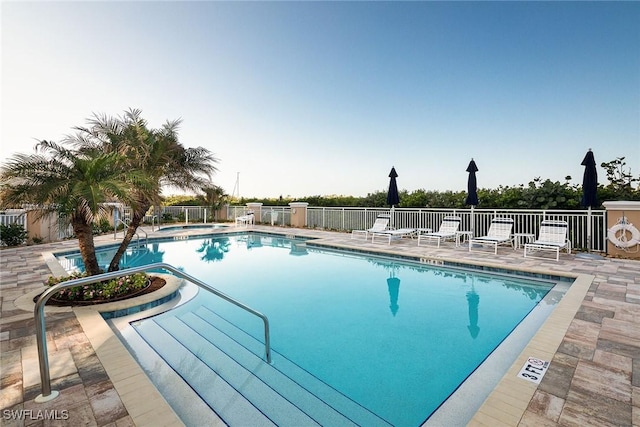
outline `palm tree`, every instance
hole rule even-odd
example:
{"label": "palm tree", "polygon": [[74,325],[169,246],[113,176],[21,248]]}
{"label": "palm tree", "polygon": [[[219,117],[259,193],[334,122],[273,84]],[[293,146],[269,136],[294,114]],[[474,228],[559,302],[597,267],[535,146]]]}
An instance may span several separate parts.
{"label": "palm tree", "polygon": [[140,109],[129,109],[123,116],[115,118],[96,114],[89,122],[90,128],[76,128],[80,133],[70,140],[80,151],[99,150],[106,153],[115,153],[126,158],[124,165],[128,170],[138,171],[146,176],[150,185],[140,186],[134,183],[131,196],[134,201],[132,217],[123,240],[109,266],[109,271],[118,270],[120,260],[123,255],[150,207],[160,203],[162,187],[166,185],[184,190],[198,190],[210,184],[211,175],[217,171],[215,164],[217,160],[210,151],[202,147],[186,148],[178,141],[178,130],[181,120],[167,121],[159,130],[148,129],[146,121],[142,118]]}
{"label": "palm tree", "polygon": [[222,187],[212,184],[211,184],[201,189],[205,193],[201,197],[205,205],[210,208],[214,216],[214,220],[216,219],[217,213],[220,208],[223,204],[227,200],[228,196],[224,191]]}
{"label": "palm tree", "polygon": [[71,225],[76,236],[86,272],[90,275],[100,274],[100,269],[96,257],[93,236],[93,224],[109,214],[109,207],[104,203],[118,200],[126,202],[132,183],[144,188],[143,183],[134,171],[125,173],[121,165],[124,159],[116,153],[105,153],[89,150],[82,152],[67,149],[53,142],[41,141],[35,147],[36,153],[30,155],[17,154],[7,160],[0,171],[0,178],[2,182],[2,197],[6,203],[17,205],[25,203],[36,205],[42,216],[52,212],[58,213],[60,218]]}

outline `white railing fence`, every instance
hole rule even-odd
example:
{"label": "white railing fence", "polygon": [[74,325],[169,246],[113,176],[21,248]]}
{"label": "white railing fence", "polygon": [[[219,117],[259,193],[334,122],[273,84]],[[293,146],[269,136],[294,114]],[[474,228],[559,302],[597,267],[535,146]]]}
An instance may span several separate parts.
{"label": "white railing fence", "polygon": [[[262,206],[260,210],[260,218],[256,218],[256,223],[270,224],[273,225],[286,226],[291,224],[291,208],[287,206]],[[247,214],[249,210],[246,206],[227,206],[227,217],[230,221],[236,218]]]}
{"label": "white railing fence", "polygon": [[0,212],[0,224],[7,226],[11,224],[15,224],[22,225],[26,231],[27,227],[26,210],[22,209],[8,209]]}
{"label": "white railing fence", "polygon": [[385,208],[315,207],[307,207],[307,226],[311,228],[319,228],[340,231],[350,231],[354,229],[367,229],[371,226],[379,214],[391,214],[390,225],[395,228],[430,228],[436,232],[445,216],[458,216],[462,219],[460,230],[473,231],[475,236],[481,236],[486,234],[491,222],[494,217],[505,217],[514,219],[514,233],[527,233],[537,236],[540,223],[544,220],[563,220],[569,223],[569,238],[572,242],[572,247],[579,249],[588,249],[588,224],[591,223],[592,251],[604,251],[606,244],[606,222],[604,210],[594,210],[590,212],[586,210],[527,210],[505,209],[449,209],[423,208],[396,208],[392,210]]}
{"label": "white railing fence", "polygon": [[[588,234],[591,229],[591,249],[595,251],[606,251],[606,210],[530,210],[508,209],[449,209],[427,208],[374,208],[352,207],[307,207],[306,227],[348,232],[355,229],[367,229],[372,225],[379,214],[391,214],[391,226],[395,228],[429,228],[437,230],[444,217],[451,215],[459,216],[462,220],[460,230],[472,231],[475,236],[485,235],[494,216],[505,217],[514,219],[514,233],[525,233],[537,235],[540,223],[544,220],[565,220],[569,225],[569,237],[575,250],[586,250],[589,246]],[[174,218],[190,223],[205,222],[212,214],[207,208],[195,206],[167,206],[162,208],[162,215],[170,215]],[[291,208],[287,206],[262,206],[255,222],[288,227],[291,223]],[[0,212],[0,224],[17,223],[27,227],[26,210],[7,210]],[[246,215],[248,208],[244,206],[227,206],[226,218],[230,221],[239,216]],[[72,236],[73,232],[64,220],[60,217],[58,235],[61,240]],[[124,217],[131,213],[125,208]]]}
{"label": "white railing fence", "polygon": [[191,223],[200,222],[205,222],[206,208],[198,206],[164,206],[161,211],[162,213],[162,223],[170,217],[179,222]]}
{"label": "white railing fence", "polygon": [[[572,247],[578,250],[586,250],[588,246],[588,236],[589,222],[591,227],[591,249],[595,251],[605,251],[606,243],[606,215],[604,210],[529,210],[507,209],[459,209],[417,208],[396,208],[392,210],[387,208],[339,207],[307,207],[306,227],[348,232],[355,229],[367,229],[372,225],[379,214],[391,214],[391,226],[395,228],[430,228],[436,232],[445,216],[458,216],[462,219],[460,230],[473,231],[474,236],[486,235],[493,217],[505,217],[514,219],[514,233],[525,233],[537,236],[540,223],[544,220],[565,220],[569,225],[569,238],[572,243]],[[268,216],[277,211],[277,220],[273,225],[290,225],[290,208],[278,206],[261,206],[262,223],[270,223]],[[227,218],[232,219],[247,213],[247,206],[228,206]]]}
{"label": "white railing fence", "polygon": [[57,227],[57,240],[64,240],[69,239],[75,237],[75,234],[73,228],[68,220],[64,214],[54,214],[57,216],[57,220],[53,221],[52,225]]}
{"label": "white railing fence", "polygon": [[[167,220],[176,220],[185,224],[192,223],[204,223],[212,221],[220,211],[214,211],[211,207],[193,206],[165,206],[160,208],[160,216],[156,219],[161,223],[169,222]],[[151,222],[151,215],[144,218],[147,222]]]}
{"label": "white railing fence", "polygon": [[[27,221],[26,210],[20,209],[8,209],[0,212],[0,224],[7,226],[13,224],[17,224],[22,226],[26,232],[27,228]],[[0,242],[0,245],[4,246],[4,242]]]}

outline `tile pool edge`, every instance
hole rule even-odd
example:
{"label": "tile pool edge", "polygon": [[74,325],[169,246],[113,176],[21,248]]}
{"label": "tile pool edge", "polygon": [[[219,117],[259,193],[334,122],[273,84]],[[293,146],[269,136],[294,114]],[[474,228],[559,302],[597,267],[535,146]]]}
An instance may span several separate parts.
{"label": "tile pool edge", "polygon": [[103,367],[135,425],[139,427],[162,425],[173,425],[178,426],[184,424],[151,381],[137,362],[97,310],[85,307],[73,309],[77,319],[86,335]]}
{"label": "tile pool edge", "polygon": [[539,385],[516,378],[518,373],[528,357],[532,356],[551,362],[592,283],[595,276],[584,274],[579,274],[562,299],[502,378],[498,384],[486,399],[468,424],[469,426],[498,425],[513,426],[518,425]]}
{"label": "tile pool edge", "polygon": [[461,261],[460,259],[435,255],[426,255],[420,256],[413,254],[403,254],[389,250],[357,247],[341,244],[331,241],[325,242],[320,239],[315,239],[307,243],[311,246],[315,246],[321,248],[335,249],[364,254],[390,257],[406,261],[419,262],[423,264],[454,268],[468,268],[487,273],[506,273],[525,278],[558,281],[566,281],[573,282],[579,275],[560,271],[555,271],[545,270],[538,268],[530,268],[515,266],[507,266],[486,260],[479,262],[468,260]]}
{"label": "tile pool edge", "polygon": [[164,300],[176,294],[183,281],[168,274],[156,274],[164,278],[167,282],[162,288],[154,292],[131,299],[97,305],[73,308],[73,310],[80,324],[120,398],[136,426],[177,425],[185,425],[159,391],[130,352],[110,327],[104,314],[118,312],[137,307],[150,307],[151,302]]}

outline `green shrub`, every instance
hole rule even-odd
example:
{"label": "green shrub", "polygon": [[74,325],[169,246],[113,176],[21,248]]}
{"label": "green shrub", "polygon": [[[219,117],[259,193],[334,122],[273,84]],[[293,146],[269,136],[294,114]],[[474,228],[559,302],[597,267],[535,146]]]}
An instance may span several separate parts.
{"label": "green shrub", "polygon": [[27,232],[22,225],[14,223],[8,225],[0,224],[0,240],[7,246],[16,246],[20,245],[25,242],[27,236]]}
{"label": "green shrub", "polygon": [[[146,287],[149,283],[149,279],[147,275],[143,273],[137,273],[106,281],[85,285],[81,285],[62,290],[57,293],[53,296],[54,299],[68,301],[79,301],[108,300],[131,294]],[[87,276],[83,273],[62,277],[50,277],[47,282],[47,286],[53,286],[59,283]]]}
{"label": "green shrub", "polygon": [[98,235],[105,234],[114,230],[113,228],[107,219],[103,219],[97,224],[93,224],[92,228],[92,232],[94,235]]}
{"label": "green shrub", "polygon": [[102,219],[99,224],[99,228],[102,234],[105,234],[110,232],[114,230],[109,221],[110,220],[104,219]]}

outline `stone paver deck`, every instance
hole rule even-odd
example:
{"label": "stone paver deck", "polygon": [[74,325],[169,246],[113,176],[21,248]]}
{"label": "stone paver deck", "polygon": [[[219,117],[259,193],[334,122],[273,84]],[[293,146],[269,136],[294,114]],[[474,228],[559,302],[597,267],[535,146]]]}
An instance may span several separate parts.
{"label": "stone paver deck", "polygon": [[[469,425],[506,426],[623,426],[640,425],[640,262],[620,259],[587,259],[562,253],[560,261],[524,258],[521,252],[502,247],[496,257],[492,251],[469,251],[444,244],[441,248],[417,246],[415,240],[406,239],[388,244],[350,238],[351,234],[300,229],[256,226],[252,229],[318,238],[330,245],[418,256],[434,260],[444,260],[579,277],[562,302],[564,308],[555,311],[529,345],[537,351],[547,351],[552,364],[539,386],[514,378],[522,363],[516,362],[471,421]],[[33,313],[24,307],[25,295],[32,293],[51,275],[60,272],[47,253],[77,249],[76,240],[49,244],[0,250],[0,425],[13,426],[85,425],[90,426],[181,425],[179,420],[96,311],[81,309],[46,309],[47,338],[53,389],[61,391],[58,398],[43,404],[35,403],[34,398],[41,392]],[[96,238],[96,244],[114,244],[113,235]],[[176,230],[174,234],[194,234],[198,232]]]}

